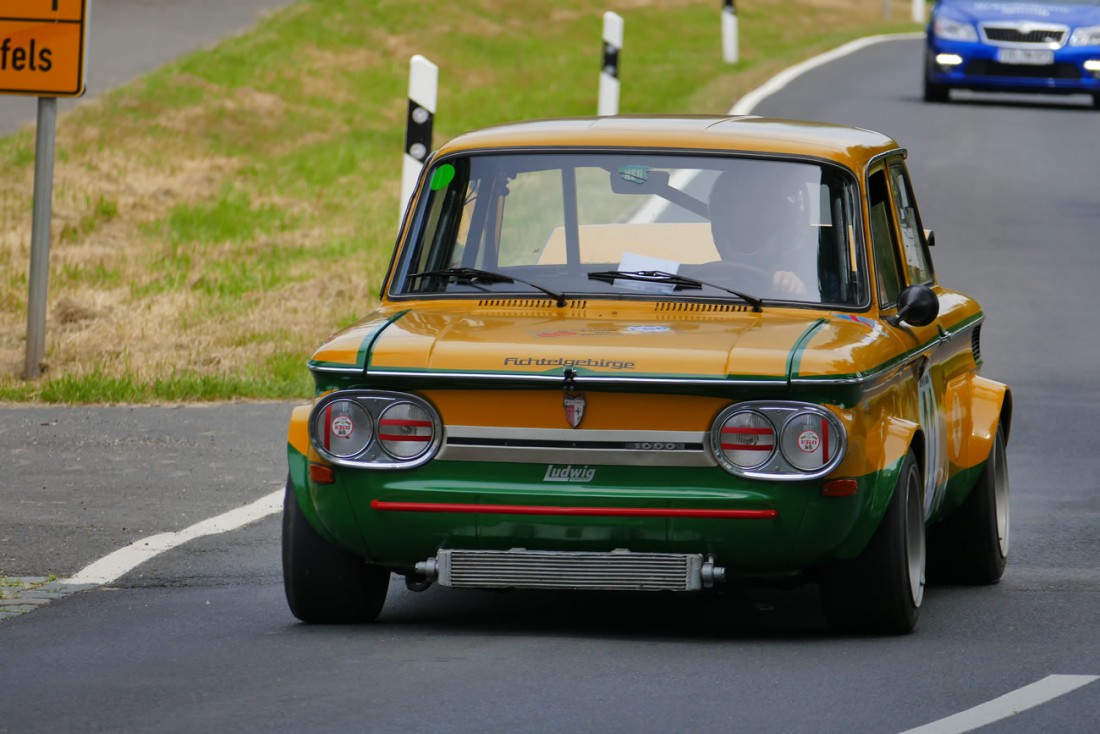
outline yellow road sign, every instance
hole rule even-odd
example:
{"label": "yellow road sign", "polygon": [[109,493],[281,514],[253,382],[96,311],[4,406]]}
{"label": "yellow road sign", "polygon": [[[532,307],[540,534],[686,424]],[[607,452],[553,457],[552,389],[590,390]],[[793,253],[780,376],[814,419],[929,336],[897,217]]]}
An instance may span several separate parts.
{"label": "yellow road sign", "polygon": [[0,0],[0,94],[22,94],[46,97],[79,96],[84,93],[84,73],[86,60],[88,8],[91,0]]}

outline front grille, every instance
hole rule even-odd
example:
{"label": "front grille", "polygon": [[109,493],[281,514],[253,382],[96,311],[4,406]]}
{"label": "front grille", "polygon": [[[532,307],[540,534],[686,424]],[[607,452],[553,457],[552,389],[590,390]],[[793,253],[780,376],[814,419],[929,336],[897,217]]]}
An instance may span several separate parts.
{"label": "front grille", "polygon": [[982,30],[987,41],[994,44],[1023,44],[1049,47],[1053,44],[1058,47],[1062,46],[1068,33],[1068,28],[1062,26],[1004,25],[983,25]]}
{"label": "front grille", "polygon": [[975,363],[981,364],[981,350],[980,343],[981,325],[978,325],[973,329],[971,341],[972,351]]}
{"label": "front grille", "polygon": [[1003,64],[985,60],[976,60],[967,65],[965,70],[966,76],[985,77],[1042,78],[1061,79],[1081,79],[1080,72],[1076,65],[1069,63],[1058,63],[1051,65],[1038,66]]}
{"label": "front grille", "polygon": [[669,590],[678,591],[700,590],[701,586],[702,555],[695,554],[636,553],[624,551],[614,551],[609,553],[533,551],[517,549],[505,551],[441,549],[437,555],[438,581],[443,586],[477,588],[583,589],[592,590],[651,591]]}

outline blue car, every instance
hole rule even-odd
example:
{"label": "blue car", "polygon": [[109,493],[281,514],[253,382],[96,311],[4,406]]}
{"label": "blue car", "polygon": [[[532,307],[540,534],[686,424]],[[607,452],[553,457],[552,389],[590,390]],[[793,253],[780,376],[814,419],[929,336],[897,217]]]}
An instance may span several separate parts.
{"label": "blue car", "polygon": [[1091,94],[1094,107],[1100,108],[1100,0],[1027,0],[1023,2],[1000,2],[984,0],[938,0],[933,10],[927,32],[923,90],[926,101],[946,101],[952,88],[984,91],[1059,94]]}

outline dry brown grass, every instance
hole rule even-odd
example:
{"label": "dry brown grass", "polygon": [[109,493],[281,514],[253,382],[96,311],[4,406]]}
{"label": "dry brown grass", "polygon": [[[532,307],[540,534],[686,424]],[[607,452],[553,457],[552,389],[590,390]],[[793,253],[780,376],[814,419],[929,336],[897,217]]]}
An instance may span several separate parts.
{"label": "dry brown grass", "polygon": [[[299,4],[271,18],[256,31],[62,116],[57,132],[45,382],[96,375],[146,385],[187,375],[229,380],[242,374],[283,383],[265,397],[305,391],[307,382],[291,376],[326,333],[369,311],[389,256],[396,224],[407,58],[419,51],[442,66],[437,140],[495,120],[594,112],[600,14],[582,0],[562,0],[535,14],[526,0],[480,0],[476,2],[407,4],[393,0],[318,0]],[[698,0],[620,0],[608,7],[628,19],[622,111],[723,112],[740,96],[786,65],[861,33],[882,31],[880,0],[758,0],[738,5],[742,20],[742,64],[725,68],[717,58],[717,1],[701,11]],[[36,399],[42,390],[23,384],[33,158],[31,130],[0,142],[0,399]],[[234,194],[246,197],[245,214],[274,211],[277,227],[252,223],[241,235],[189,234],[174,221],[182,213],[233,218],[216,206]],[[359,37],[320,43],[298,30],[327,23]],[[511,43],[525,52],[514,63],[495,57],[488,47]],[[535,82],[529,77],[539,63],[558,65],[547,81]],[[644,77],[652,98],[643,98],[628,86]],[[241,72],[236,59],[255,53],[256,68]],[[892,17],[907,20],[909,3],[897,2]],[[713,39],[712,48],[700,52],[698,38]],[[769,28],[755,39],[749,22]],[[436,19],[425,31],[414,20]]]}

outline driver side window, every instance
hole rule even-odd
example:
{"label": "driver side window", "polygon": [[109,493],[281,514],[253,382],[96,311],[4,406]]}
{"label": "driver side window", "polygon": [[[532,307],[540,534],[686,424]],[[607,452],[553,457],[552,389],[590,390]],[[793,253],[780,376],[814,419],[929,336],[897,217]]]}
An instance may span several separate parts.
{"label": "driver side window", "polygon": [[888,189],[884,170],[879,170],[872,174],[868,181],[871,237],[876,267],[877,293],[880,307],[889,307],[895,305],[901,289],[901,282],[897,251],[898,251]]}
{"label": "driver side window", "polygon": [[890,179],[894,196],[895,210],[901,234],[908,284],[930,284],[933,280],[932,267],[926,244],[924,240],[922,226],[908,177],[900,162],[890,163]]}

